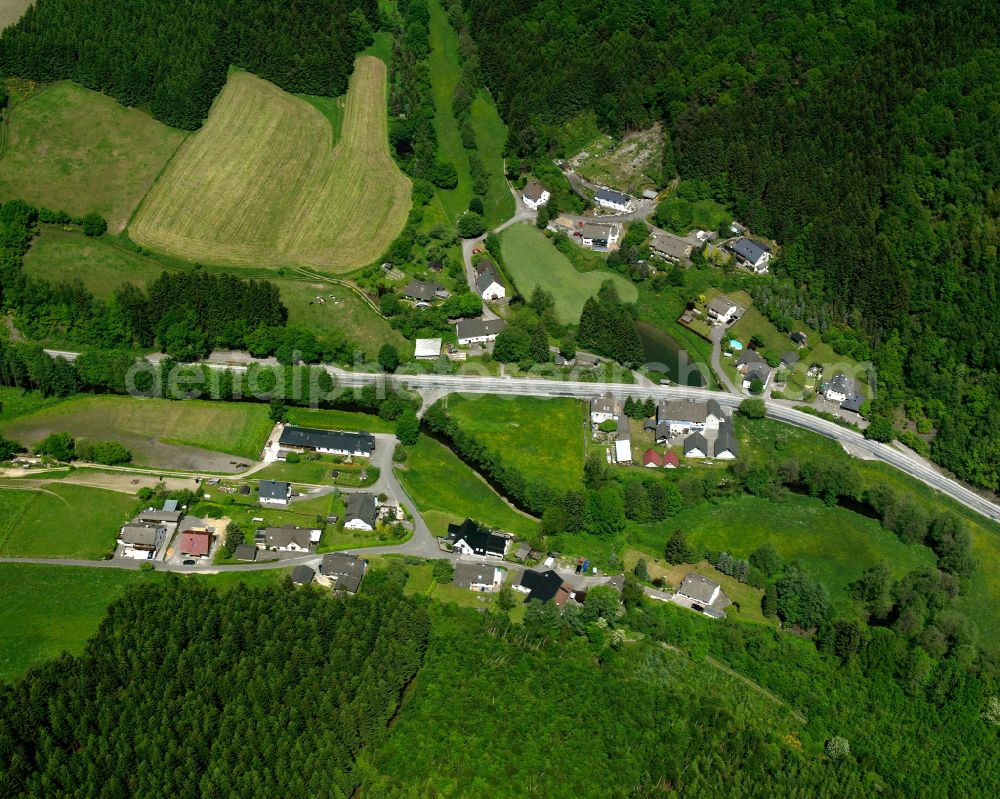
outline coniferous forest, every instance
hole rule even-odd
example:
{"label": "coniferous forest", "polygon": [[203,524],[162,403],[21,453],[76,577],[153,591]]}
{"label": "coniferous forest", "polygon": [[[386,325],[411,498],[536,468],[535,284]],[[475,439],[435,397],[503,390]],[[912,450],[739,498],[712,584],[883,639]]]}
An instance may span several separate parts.
{"label": "coniferous forest", "polygon": [[37,0],[18,24],[0,37],[0,73],[45,81],[69,79],[113,97],[125,105],[147,108],[156,119],[188,131],[200,127],[232,64],[248,70],[290,91],[335,97],[345,93],[356,51],[369,43],[372,26],[378,19],[376,0],[145,0],[139,4],[110,0],[82,3],[71,0]]}
{"label": "coniferous forest", "polygon": [[509,126],[508,155],[526,166],[553,156],[573,155],[564,144],[590,113],[602,129],[615,135],[662,121],[667,137],[661,166],[664,185],[676,174],[727,205],[756,235],[774,239],[782,246],[774,283],[754,301],[768,316],[845,329],[867,342],[879,374],[875,414],[890,416],[905,404],[919,404],[939,431],[932,445],[932,457],[965,479],[996,491],[1000,484],[1000,309],[1000,278],[998,212],[1000,51],[995,4],[982,1],[933,2],[674,2],[670,0],[559,0],[466,0],[482,71]]}

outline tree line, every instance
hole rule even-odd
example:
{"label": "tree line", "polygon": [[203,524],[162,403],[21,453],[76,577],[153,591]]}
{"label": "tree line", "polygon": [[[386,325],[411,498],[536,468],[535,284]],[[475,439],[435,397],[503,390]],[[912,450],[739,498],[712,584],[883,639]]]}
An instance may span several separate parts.
{"label": "tree line", "polygon": [[371,28],[380,22],[376,0],[181,0],[151,0],[138,4],[99,0],[84,8],[70,0],[37,0],[16,24],[0,35],[0,73],[47,82],[66,78],[113,97],[124,105],[142,108],[164,123],[189,131],[198,128],[206,118],[210,105],[225,82],[229,65],[239,66],[292,92],[334,97],[345,93],[356,52],[372,42]]}

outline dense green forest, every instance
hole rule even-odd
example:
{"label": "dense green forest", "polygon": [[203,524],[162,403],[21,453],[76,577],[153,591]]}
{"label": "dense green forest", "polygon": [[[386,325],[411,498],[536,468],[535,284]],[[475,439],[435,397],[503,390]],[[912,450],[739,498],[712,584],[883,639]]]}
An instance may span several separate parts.
{"label": "dense green forest", "polygon": [[677,172],[703,195],[726,202],[755,233],[779,241],[782,251],[768,295],[755,298],[772,318],[799,318],[820,329],[837,328],[864,336],[874,351],[880,390],[873,412],[889,417],[903,407],[913,421],[930,420],[939,432],[931,447],[934,458],[964,478],[995,491],[1000,484],[1000,334],[998,243],[1000,124],[995,98],[1000,87],[1000,53],[995,6],[980,0],[934,3],[675,2],[664,0],[621,0],[611,5],[588,0],[466,0],[482,71],[509,125],[509,156],[522,158],[524,167],[558,154],[592,113],[600,126],[615,135],[662,120],[668,134],[663,156],[663,183]]}
{"label": "dense green forest", "polygon": [[372,28],[378,24],[377,0],[145,0],[141,3],[104,0],[84,4],[71,0],[36,0],[19,22],[0,37],[0,73],[43,81],[69,78],[89,88],[109,94],[125,105],[142,107],[167,124],[190,130],[200,126],[231,65],[242,67],[290,91],[335,97],[345,93],[355,53],[371,42]]}
{"label": "dense green forest", "polygon": [[377,743],[397,709],[402,691],[419,668],[429,629],[427,613],[393,592],[379,592],[345,602],[312,590],[295,590],[290,586],[218,593],[187,580],[172,580],[161,586],[143,586],[115,602],[82,656],[62,658],[31,671],[22,686],[0,686],[0,793],[4,796],[295,797],[350,796],[358,781],[354,762],[359,751]]}

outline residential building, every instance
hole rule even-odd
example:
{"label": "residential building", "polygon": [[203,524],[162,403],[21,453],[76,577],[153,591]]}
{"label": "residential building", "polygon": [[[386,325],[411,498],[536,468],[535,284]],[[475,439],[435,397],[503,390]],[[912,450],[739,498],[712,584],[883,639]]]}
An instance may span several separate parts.
{"label": "residential building", "polygon": [[684,239],[667,233],[656,232],[652,233],[649,242],[649,246],[654,253],[664,259],[675,263],[688,262],[694,246]]}
{"label": "residential building", "polygon": [[378,514],[378,507],[376,495],[370,493],[361,492],[349,494],[347,498],[344,529],[368,531],[374,531]]}
{"label": "residential building", "polygon": [[786,368],[790,368],[799,362],[800,358],[797,352],[793,351],[787,351],[780,356],[780,365]]}
{"label": "residential building", "polygon": [[291,487],[289,483],[280,481],[270,480],[258,480],[258,491],[259,503],[262,505],[280,507],[287,507],[291,496]]}
{"label": "residential building", "polygon": [[429,339],[423,338],[417,338],[415,344],[415,360],[436,360],[440,357],[442,345],[442,338],[433,338]]}
{"label": "residential building", "polygon": [[684,440],[683,448],[685,457],[698,458],[704,458],[708,456],[711,450],[710,449],[706,437],[700,432],[693,433]]}
{"label": "residential building", "polygon": [[543,186],[536,181],[529,181],[525,186],[522,195],[523,202],[531,209],[536,210],[541,206],[547,203],[550,197],[550,192]]}
{"label": "residential building", "polygon": [[770,248],[766,245],[761,244],[745,237],[742,237],[727,245],[727,249],[736,255],[737,259],[758,274],[766,273],[771,255]]}
{"label": "residential building", "polygon": [[734,460],[738,455],[738,443],[733,430],[733,424],[731,420],[727,420],[724,424],[720,425],[717,436],[713,444],[713,458],[721,460]]}
{"label": "residential building", "polygon": [[365,574],[367,565],[367,561],[359,557],[339,552],[324,555],[319,567],[320,574],[326,577],[336,581],[335,589],[356,593]]}
{"label": "residential building", "polygon": [[283,428],[278,444],[284,449],[299,452],[310,451],[325,454],[360,457],[370,457],[375,447],[375,439],[373,435],[363,432],[348,432],[291,426]]}
{"label": "residential building", "polygon": [[467,518],[461,525],[449,524],[447,540],[452,546],[453,551],[457,551],[464,555],[471,556],[503,558],[511,539],[483,528]]}
{"label": "residential building", "polygon": [[572,587],[557,573],[550,569],[542,573],[526,569],[521,576],[518,585],[514,586],[516,590],[528,594],[525,601],[539,600],[543,602],[552,601],[558,606],[562,606],[572,593]]}
{"label": "residential building", "polygon": [[865,400],[863,396],[855,391],[854,391],[840,404],[840,409],[856,413],[860,412],[861,407]]}
{"label": "residential building", "polygon": [[211,550],[213,536],[206,531],[189,530],[179,534],[177,547],[180,554],[194,557],[207,558]]}
{"label": "residential building", "polygon": [[456,335],[459,345],[466,346],[476,343],[482,343],[494,341],[499,333],[506,329],[506,322],[501,319],[491,319],[475,318],[459,320],[456,325]]}
{"label": "residential building", "polygon": [[790,339],[801,348],[808,346],[808,337],[806,333],[801,331],[796,331],[790,334]]}
{"label": "residential building", "polygon": [[642,465],[645,467],[654,468],[658,468],[662,466],[662,462],[660,454],[651,448],[646,450],[643,456]]}
{"label": "residential building", "polygon": [[503,581],[503,571],[494,565],[482,563],[456,563],[453,581],[456,586],[479,592],[492,592],[500,589]]}
{"label": "residential building", "polygon": [[417,301],[430,302],[436,298],[438,292],[443,288],[437,284],[432,282],[412,279],[403,290],[404,297]]}
{"label": "residential building", "polygon": [[764,362],[757,362],[747,366],[742,375],[742,388],[750,389],[755,379],[760,381],[763,390],[769,382],[771,375],[771,368]]}
{"label": "residential building", "polygon": [[121,556],[132,559],[152,559],[176,526],[171,527],[170,523],[142,521],[138,518],[122,526],[117,540],[122,549]]}
{"label": "residential building", "polygon": [[615,462],[622,465],[632,465],[632,457],[630,441],[630,431],[628,418],[623,415],[618,418],[618,427],[615,444]]}
{"label": "residential building", "polygon": [[726,418],[717,400],[663,400],[657,406],[657,439],[660,439],[664,424],[669,437],[693,431],[715,430]]}
{"label": "residential building", "polygon": [[837,372],[826,386],[824,393],[825,399],[832,402],[841,403],[845,402],[849,395],[856,393],[848,378],[841,372]]}
{"label": "residential building", "polygon": [[705,607],[715,604],[720,598],[725,596],[719,584],[701,575],[692,572],[686,575],[676,593],[680,597]]}
{"label": "residential building", "polygon": [[429,271],[436,273],[440,273],[444,267],[443,263],[439,260],[431,260],[426,263]]}
{"label": "residential building", "polygon": [[517,560],[524,561],[531,554],[531,546],[526,542],[522,542],[519,546],[514,555]]}
{"label": "residential building", "polygon": [[176,527],[182,516],[182,512],[175,510],[165,510],[147,509],[138,514],[134,521],[146,523],[165,524],[171,524]]}
{"label": "residential building", "polygon": [[741,316],[744,309],[724,295],[718,295],[709,302],[707,308],[710,319],[718,324],[728,324],[736,320]]}
{"label": "residential building", "polygon": [[476,289],[484,301],[502,300],[506,295],[505,288],[500,278],[499,273],[494,263],[488,259],[484,259],[474,266]]}
{"label": "residential building", "polygon": [[265,528],[257,533],[261,548],[271,550],[293,552],[309,552],[315,544],[319,542],[322,533],[320,529],[301,528],[290,524],[280,527]]}
{"label": "residential building", "polygon": [[591,401],[590,408],[590,416],[592,425],[597,425],[609,420],[618,420],[620,415],[620,405],[617,399],[611,393],[598,396]]}
{"label": "residential building", "polygon": [[663,468],[673,469],[674,468],[679,468],[680,462],[678,455],[672,451],[668,451],[663,454],[661,459]]}
{"label": "residential building", "polygon": [[595,194],[595,201],[599,206],[613,210],[622,213],[632,213],[635,209],[633,198],[628,195],[605,187],[598,190]]}
{"label": "residential building", "polygon": [[300,585],[307,585],[313,582],[315,575],[315,570],[307,565],[302,564],[295,567],[291,575],[291,580],[293,584]]}
{"label": "residential building", "polygon": [[249,544],[240,544],[235,548],[234,555],[234,559],[241,561],[255,561],[257,557],[258,549],[257,547]]}
{"label": "residential building", "polygon": [[579,229],[581,245],[600,251],[607,251],[617,242],[620,235],[620,226],[616,224],[604,224],[587,222],[580,225]]}

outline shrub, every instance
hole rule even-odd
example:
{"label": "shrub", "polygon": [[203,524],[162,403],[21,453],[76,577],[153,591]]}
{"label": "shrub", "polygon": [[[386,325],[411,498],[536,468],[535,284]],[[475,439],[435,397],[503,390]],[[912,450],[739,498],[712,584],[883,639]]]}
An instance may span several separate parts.
{"label": "shrub", "polygon": [[107,223],[103,217],[96,213],[92,212],[84,216],[82,220],[82,225],[84,234],[89,237],[98,237],[104,234],[107,229]]}
{"label": "shrub", "polygon": [[131,451],[118,442],[108,441],[100,441],[96,442],[80,442],[75,445],[75,454],[78,459],[105,465],[119,465],[129,463],[133,457]]}
{"label": "shrub", "polygon": [[64,462],[72,460],[75,456],[75,443],[73,437],[68,433],[52,433],[36,444],[33,450],[34,454]]}
{"label": "shrub", "polygon": [[290,452],[285,455],[285,462],[295,464],[301,462],[301,458],[300,453]]}
{"label": "shrub", "polygon": [[759,398],[750,397],[742,401],[737,412],[742,416],[749,419],[760,419],[765,417],[766,413],[766,407],[764,401]]}
{"label": "shrub", "polygon": [[457,228],[459,235],[463,238],[475,238],[482,235],[486,230],[485,223],[481,215],[471,212],[467,212],[459,219]]}
{"label": "shrub", "polygon": [[438,583],[448,583],[452,581],[454,574],[454,567],[448,560],[435,560],[433,566],[433,579]]}

